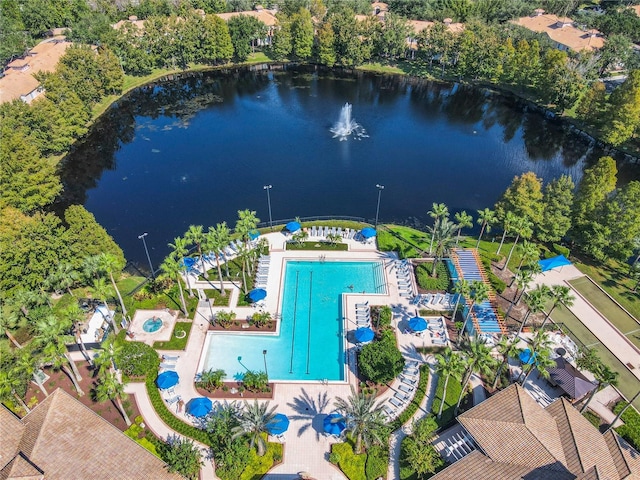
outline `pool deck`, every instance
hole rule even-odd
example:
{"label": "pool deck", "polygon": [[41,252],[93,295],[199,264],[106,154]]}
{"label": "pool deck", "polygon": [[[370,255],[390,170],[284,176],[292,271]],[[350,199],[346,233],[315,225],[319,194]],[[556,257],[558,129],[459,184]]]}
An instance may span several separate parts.
{"label": "pool deck", "polygon": [[[334,402],[337,397],[348,398],[351,386],[356,387],[354,345],[348,344],[349,351],[346,382],[332,382],[278,383],[275,387],[271,406],[277,406],[277,411],[288,416],[291,422],[288,430],[284,436],[285,448],[283,461],[263,478],[270,480],[296,479],[301,471],[307,472],[319,480],[340,480],[346,478],[339,469],[328,461],[331,444],[341,440],[324,434],[322,430],[322,419],[334,410]],[[266,285],[267,295],[260,308],[275,314],[278,310],[282,286],[282,276],[286,259],[314,260],[324,255],[326,260],[378,260],[384,262],[387,294],[344,294],[344,313],[346,318],[345,329],[354,330],[357,326],[348,319],[355,318],[355,304],[368,301],[370,305],[390,305],[393,311],[393,325],[398,328],[398,345],[406,359],[422,363],[426,361],[415,349],[420,346],[427,346],[431,343],[428,335],[420,337],[415,335],[401,332],[401,325],[416,314],[416,308],[409,303],[410,298],[400,297],[396,277],[393,271],[397,257],[386,252],[378,252],[375,243],[364,244],[353,240],[344,240],[349,246],[349,251],[325,252],[284,250],[285,237],[280,233],[262,235],[269,240],[271,261]],[[253,307],[234,307],[241,291],[229,281],[226,285],[232,289],[231,307],[210,306],[205,302],[200,302],[185,351],[163,351],[163,355],[180,357],[174,362],[181,381],[169,392],[163,392],[164,399],[179,397],[186,403],[191,399],[200,396],[195,388],[194,378],[199,368],[207,334],[216,335],[208,332],[208,318],[218,310],[231,310],[236,312],[239,319],[252,314],[257,310]],[[138,405],[147,425],[158,437],[165,438],[172,430],[159,418],[150,403],[144,385],[134,383],[127,386],[126,391],[135,395]],[[399,442],[406,431],[393,443],[391,451],[390,478],[397,478],[397,460],[399,453]],[[396,379],[379,399],[381,405],[399,391],[400,380]],[[200,478],[216,478],[211,463],[204,463]],[[187,423],[192,423],[193,419],[178,411],[177,402],[168,407],[176,416]],[[428,411],[425,407],[431,395],[427,395],[415,416],[422,416]],[[194,282],[194,289],[211,288],[210,282]]]}

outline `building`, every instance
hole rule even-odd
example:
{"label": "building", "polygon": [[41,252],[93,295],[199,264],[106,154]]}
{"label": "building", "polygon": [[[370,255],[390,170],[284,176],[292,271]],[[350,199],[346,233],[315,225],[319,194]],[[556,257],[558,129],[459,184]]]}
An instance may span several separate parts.
{"label": "building", "polygon": [[241,15],[253,17],[266,25],[268,29],[266,37],[262,40],[258,40],[257,45],[259,46],[270,45],[278,23],[275,10],[266,9],[259,5],[257,5],[254,10],[237,12],[214,14],[226,22],[227,22],[232,18]]}
{"label": "building", "polygon": [[0,480],[63,480],[76,479],[109,480],[120,479],[133,480],[160,479],[175,480],[182,477],[176,474],[169,473],[164,462],[128,437],[112,425],[61,389],[57,389],[21,420],[3,406],[0,406]]}
{"label": "building", "polygon": [[582,30],[576,27],[573,21],[569,18],[560,18],[555,15],[549,14],[545,14],[543,10],[537,9],[532,16],[522,17],[512,22],[529,30],[544,34],[548,36],[558,49],[565,51],[571,50],[578,52],[585,50],[596,50],[604,47],[604,40],[600,32],[594,29],[587,31]]}
{"label": "building", "polygon": [[458,417],[458,421],[465,431],[465,446],[455,445],[451,446],[466,455],[431,478],[435,480],[483,479],[500,480],[524,479],[529,480],[574,480],[601,479],[616,480],[640,478],[640,455],[623,441],[612,431],[602,434],[565,399],[560,398],[543,409],[519,384],[513,384]]}
{"label": "building", "polygon": [[34,77],[34,73],[54,71],[59,60],[71,44],[63,37],[57,36],[40,43],[30,50],[25,57],[10,62],[6,67],[0,80],[0,103],[10,102],[16,99],[29,103],[43,93],[43,89],[38,81]]}

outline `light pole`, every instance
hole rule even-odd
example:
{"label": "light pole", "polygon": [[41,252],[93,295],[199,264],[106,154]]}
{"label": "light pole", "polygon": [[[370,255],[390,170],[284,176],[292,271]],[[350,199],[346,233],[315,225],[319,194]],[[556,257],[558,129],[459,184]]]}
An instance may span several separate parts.
{"label": "light pole", "polygon": [[375,227],[377,230],[379,211],[382,190],[385,188],[384,185],[378,184],[376,184],[376,188],[378,189],[378,195],[376,212],[375,223]]}
{"label": "light pole", "polygon": [[267,383],[268,381],[268,375],[267,364],[266,360],[267,350],[263,350],[263,357],[264,361],[265,373],[267,377]]}
{"label": "light pole", "polygon": [[150,268],[153,280],[155,280],[155,274],[151,261],[146,243],[145,238],[148,234],[149,233],[145,232],[144,233],[138,236],[138,238],[142,240]]}
{"label": "light pole", "polygon": [[270,229],[273,230],[272,218],[272,214],[270,198],[270,190],[272,187],[272,185],[267,185],[263,186],[263,188],[267,193],[268,207],[269,215]]}

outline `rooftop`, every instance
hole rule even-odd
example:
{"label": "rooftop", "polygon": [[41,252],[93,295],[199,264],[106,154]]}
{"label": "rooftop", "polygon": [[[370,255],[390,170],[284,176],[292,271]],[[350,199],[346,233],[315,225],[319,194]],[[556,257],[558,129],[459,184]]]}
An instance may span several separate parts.
{"label": "rooftop", "polygon": [[560,18],[555,15],[542,13],[539,11],[532,16],[522,17],[512,22],[530,30],[548,35],[549,38],[558,44],[575,51],[590,50],[601,49],[604,45],[604,40],[599,31],[593,29],[588,31],[584,31],[576,27],[571,19],[566,17]]}

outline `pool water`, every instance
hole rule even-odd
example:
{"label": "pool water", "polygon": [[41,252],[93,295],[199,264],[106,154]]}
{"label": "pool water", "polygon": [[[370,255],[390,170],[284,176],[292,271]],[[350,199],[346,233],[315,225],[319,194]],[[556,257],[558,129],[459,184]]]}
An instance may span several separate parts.
{"label": "pool water", "polygon": [[157,318],[152,318],[147,320],[146,320],[143,325],[143,330],[148,333],[152,333],[156,332],[162,327],[163,323],[161,319]]}
{"label": "pool water", "polygon": [[341,298],[343,293],[385,293],[383,262],[347,262],[327,260],[323,262],[315,261],[287,261],[285,267],[279,336],[236,334],[211,334],[202,370],[221,369],[225,371],[227,380],[239,380],[247,370],[265,371],[265,360],[270,381],[315,381],[322,380],[337,381],[344,380],[345,357]]}

